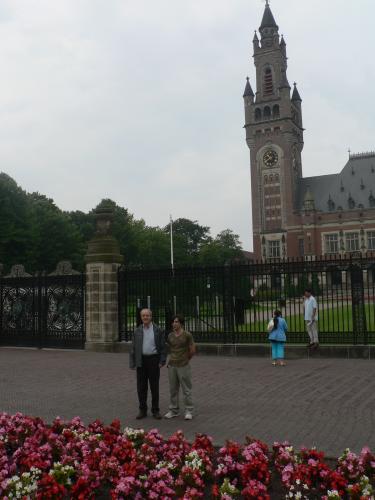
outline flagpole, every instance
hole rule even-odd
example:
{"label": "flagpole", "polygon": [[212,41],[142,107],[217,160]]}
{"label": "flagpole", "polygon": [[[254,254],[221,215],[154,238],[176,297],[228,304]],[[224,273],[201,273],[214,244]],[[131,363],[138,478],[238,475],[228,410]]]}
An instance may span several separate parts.
{"label": "flagpole", "polygon": [[173,224],[172,215],[170,215],[170,246],[171,260],[171,264],[172,272],[174,272],[174,257],[173,238]]}

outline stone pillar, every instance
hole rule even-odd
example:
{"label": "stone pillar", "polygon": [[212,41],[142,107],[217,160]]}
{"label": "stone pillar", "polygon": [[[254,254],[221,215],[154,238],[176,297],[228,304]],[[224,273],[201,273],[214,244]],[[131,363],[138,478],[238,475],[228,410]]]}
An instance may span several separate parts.
{"label": "stone pillar", "polygon": [[101,205],[95,210],[96,228],[96,233],[88,245],[88,250],[85,258],[86,262],[86,338],[85,349],[97,351],[113,351],[119,335],[118,306],[118,269],[123,261],[117,240],[113,237],[112,232],[113,211],[111,207]]}

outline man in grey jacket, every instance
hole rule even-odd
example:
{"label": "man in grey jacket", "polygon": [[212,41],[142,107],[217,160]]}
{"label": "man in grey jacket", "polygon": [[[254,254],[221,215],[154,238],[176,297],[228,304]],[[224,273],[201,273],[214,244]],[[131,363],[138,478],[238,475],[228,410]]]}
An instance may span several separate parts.
{"label": "man in grey jacket", "polygon": [[142,323],[134,332],[132,345],[129,358],[130,368],[137,370],[137,390],[139,402],[139,412],[136,418],[141,419],[147,417],[147,402],[148,384],[150,387],[152,402],[151,410],[154,418],[161,419],[159,404],[159,390],[160,368],[164,366],[166,362],[166,345],[164,332],[156,325],[152,321],[152,313],[150,309],[142,309],[140,314]]}

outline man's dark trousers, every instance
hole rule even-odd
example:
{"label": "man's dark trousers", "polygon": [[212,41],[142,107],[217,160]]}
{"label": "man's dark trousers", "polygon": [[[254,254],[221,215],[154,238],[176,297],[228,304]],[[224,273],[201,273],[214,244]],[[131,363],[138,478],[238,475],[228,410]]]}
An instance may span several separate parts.
{"label": "man's dark trousers", "polygon": [[152,400],[152,413],[154,414],[159,412],[159,390],[160,368],[159,366],[160,358],[159,354],[146,356],[142,355],[142,367],[137,367],[137,388],[139,403],[139,407],[142,412],[147,413],[147,399],[148,385],[150,385]]}

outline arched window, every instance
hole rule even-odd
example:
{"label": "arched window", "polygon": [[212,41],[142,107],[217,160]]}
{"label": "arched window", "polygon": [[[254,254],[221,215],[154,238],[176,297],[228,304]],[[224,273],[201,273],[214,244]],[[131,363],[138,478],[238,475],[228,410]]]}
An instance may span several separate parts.
{"label": "arched window", "polygon": [[256,108],[255,111],[255,121],[260,121],[262,117],[262,113],[260,108]]}
{"label": "arched window", "polygon": [[273,175],[271,174],[269,178],[269,181],[271,185],[273,182]]}
{"label": "arched window", "polygon": [[269,120],[271,117],[271,111],[270,107],[266,106],[264,109],[263,114],[265,120]]}
{"label": "arched window", "polygon": [[264,74],[264,95],[269,95],[273,94],[274,90],[273,81],[272,69],[268,67],[268,68],[265,69]]}
{"label": "arched window", "polygon": [[279,118],[280,116],[280,110],[279,105],[274,105],[273,108],[273,118]]}
{"label": "arched window", "polygon": [[279,183],[280,179],[279,178],[279,174],[276,174],[275,177],[275,182],[278,183]]}
{"label": "arched window", "polygon": [[264,184],[268,184],[268,177],[267,174],[264,178]]}

